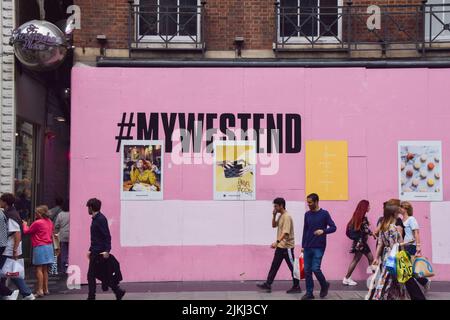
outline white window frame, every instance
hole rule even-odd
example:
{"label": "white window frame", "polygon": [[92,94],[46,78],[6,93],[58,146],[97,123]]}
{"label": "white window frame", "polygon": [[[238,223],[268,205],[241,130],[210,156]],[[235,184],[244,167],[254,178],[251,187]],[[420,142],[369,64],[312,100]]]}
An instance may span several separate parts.
{"label": "white window frame", "polygon": [[[450,31],[445,31],[435,39],[433,41],[434,35],[432,34],[430,35],[429,24],[430,26],[430,19],[432,19],[436,19],[436,17],[431,17],[431,7],[426,7],[424,31],[425,33],[425,37],[426,41],[431,41],[435,42],[444,41],[450,41]],[[443,16],[444,23],[450,23],[450,0],[431,0],[426,4],[430,4],[437,5],[432,10],[439,8],[440,3],[442,5],[446,4],[448,6],[443,6],[448,12],[441,13]],[[431,21],[433,29],[433,24],[432,20]]]}
{"label": "white window frame", "polygon": [[[277,35],[278,41],[287,44],[308,44],[312,43],[307,39],[312,39],[312,37],[299,36],[281,37],[281,19],[277,18]],[[340,16],[337,24],[338,24],[338,29],[337,38],[342,40],[342,22],[343,16],[341,16],[342,12],[342,7],[343,0],[337,0],[337,6],[339,6],[337,13],[337,15]],[[327,44],[335,44],[340,42],[333,36],[323,36],[318,40],[313,43],[318,44],[322,43]],[[320,0],[318,0],[318,15],[320,15]],[[320,35],[320,21],[317,22],[318,29]],[[298,6],[300,7],[299,3],[302,0],[297,0]],[[299,23],[300,16],[297,17]]]}
{"label": "white window frame", "polygon": [[[183,36],[177,35],[174,36],[170,35],[166,36],[166,35],[146,35],[141,38],[139,27],[139,20],[135,20],[135,31],[139,39],[145,43],[147,41],[154,43],[160,42],[163,43],[165,42],[163,38],[169,37],[171,42],[175,43],[178,42],[183,42],[183,44],[191,45],[187,42],[192,42],[192,44],[195,44],[190,36],[182,35]],[[201,4],[201,0],[197,0],[197,35],[191,37],[196,38],[198,43],[201,39],[201,7],[200,9]],[[143,0],[135,0],[135,4],[139,5],[141,1],[144,2]],[[179,12],[177,12],[177,23],[179,23]],[[159,23],[157,25],[157,33],[159,34]],[[157,13],[157,20],[159,21],[159,13]],[[178,6],[181,0],[177,0],[177,4]],[[157,0],[159,5],[160,1],[161,0]],[[139,12],[139,6],[138,9]]]}

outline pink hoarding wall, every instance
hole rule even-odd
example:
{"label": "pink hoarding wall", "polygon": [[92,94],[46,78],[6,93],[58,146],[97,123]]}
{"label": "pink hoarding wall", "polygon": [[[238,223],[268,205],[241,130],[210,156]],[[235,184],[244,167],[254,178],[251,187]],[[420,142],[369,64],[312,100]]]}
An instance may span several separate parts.
{"label": "pink hoarding wall", "polygon": [[[270,68],[196,69],[136,69],[75,67],[72,74],[71,175],[71,219],[70,264],[80,265],[84,281],[87,270],[86,253],[89,247],[89,218],[85,205],[88,198],[97,197],[104,201],[102,210],[109,219],[112,236],[113,252],[120,260],[125,281],[236,280],[265,279],[274,252],[267,246],[275,239],[275,232],[270,230],[271,216],[270,201],[277,196],[285,197],[296,224],[297,241],[301,237],[305,189],[305,165],[304,142],[308,140],[347,140],[349,148],[349,201],[322,201],[321,206],[331,212],[338,228],[330,237],[322,268],[329,279],[342,279],[353,256],[348,253],[352,242],[345,236],[345,227],[359,199],[368,199],[371,203],[370,221],[374,224],[382,212],[382,202],[389,198],[398,197],[397,172],[397,141],[402,140],[442,140],[443,174],[449,172],[450,163],[447,159],[450,142],[449,128],[450,111],[448,107],[450,72],[444,69],[274,69]],[[228,221],[226,214],[230,211],[229,202],[207,205],[213,198],[213,170],[208,164],[170,166],[169,155],[165,154],[164,173],[164,202],[120,203],[120,154],[116,152],[116,137],[123,112],[245,113],[296,113],[302,116],[302,152],[280,155],[278,173],[272,176],[257,174],[256,203],[236,203]],[[414,202],[415,216],[420,224],[423,249],[426,256],[432,256],[432,232],[445,232],[445,228],[431,230],[429,202]],[[438,280],[450,280],[450,264],[435,264]],[[356,269],[353,279],[365,279],[367,262],[363,261]],[[443,186],[445,202],[450,200],[450,180],[446,179]],[[278,279],[289,279],[286,265],[281,267]],[[433,250],[450,250],[444,246]],[[175,208],[166,214],[166,208]],[[161,130],[159,139],[164,138]]]}

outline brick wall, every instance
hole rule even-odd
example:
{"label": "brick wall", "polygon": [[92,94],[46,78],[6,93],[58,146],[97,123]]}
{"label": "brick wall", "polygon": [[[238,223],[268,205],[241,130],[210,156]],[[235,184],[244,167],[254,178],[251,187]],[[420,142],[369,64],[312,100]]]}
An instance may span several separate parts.
{"label": "brick wall", "polygon": [[[234,50],[234,40],[236,36],[243,36],[245,40],[244,49],[271,49],[276,31],[275,27],[274,0],[207,0],[204,26],[207,50]],[[108,39],[108,48],[127,48],[128,28],[128,0],[74,0],[74,3],[81,7],[82,19],[82,29],[75,32],[75,47],[99,47],[95,36],[105,34]],[[352,35],[360,40],[369,40],[373,41],[375,37],[367,32],[365,21],[368,15],[363,12],[362,21],[353,21],[352,26],[355,31]],[[363,5],[380,4],[419,4],[422,0],[353,0],[353,6]],[[402,22],[410,31],[416,22],[412,15],[397,15],[395,18]],[[397,27],[392,23],[383,26],[396,33]],[[398,39],[405,39],[405,34],[398,33]],[[346,21],[343,21],[343,28],[347,27]],[[343,0],[344,6],[347,1]]]}

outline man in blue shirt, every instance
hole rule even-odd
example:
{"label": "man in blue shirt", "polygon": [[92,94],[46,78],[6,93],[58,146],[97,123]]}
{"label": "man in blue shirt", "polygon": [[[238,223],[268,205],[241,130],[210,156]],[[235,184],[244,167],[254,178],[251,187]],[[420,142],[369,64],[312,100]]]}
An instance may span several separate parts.
{"label": "man in blue shirt", "polygon": [[[89,260],[89,266],[87,278],[88,278],[88,285],[89,289],[88,300],[95,300],[96,288],[96,267],[103,262],[99,259],[107,259],[110,257],[111,245],[111,235],[109,229],[107,218],[100,212],[101,208],[101,201],[95,198],[88,200],[86,205],[88,209],[88,213],[92,216],[92,221],[90,231],[91,244],[87,256]],[[111,286],[111,288],[115,294],[117,300],[121,300],[125,294],[125,291],[115,284]]]}
{"label": "man in blue shirt", "polygon": [[305,213],[304,222],[304,226],[302,242],[302,251],[304,255],[304,264],[306,287],[306,293],[302,298],[302,300],[307,300],[314,299],[313,291],[314,285],[312,273],[314,273],[321,286],[320,297],[323,298],[327,296],[330,284],[326,280],[321,270],[321,263],[326,247],[326,235],[336,231],[336,226],[329,213],[325,210],[319,207],[319,196],[314,193],[307,196],[307,203],[310,210]]}

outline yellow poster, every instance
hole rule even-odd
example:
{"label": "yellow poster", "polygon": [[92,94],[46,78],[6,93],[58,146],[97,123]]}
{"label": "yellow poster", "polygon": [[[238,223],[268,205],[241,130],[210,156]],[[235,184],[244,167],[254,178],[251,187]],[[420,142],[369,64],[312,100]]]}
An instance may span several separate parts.
{"label": "yellow poster", "polygon": [[255,181],[256,171],[255,173],[256,147],[255,142],[243,141],[215,141],[214,144],[214,198],[216,200],[255,200],[256,196],[255,187],[256,189]]}
{"label": "yellow poster", "polygon": [[306,194],[317,193],[321,200],[348,200],[348,145],[347,141],[322,141],[306,141]]}

